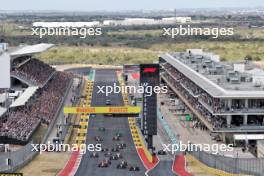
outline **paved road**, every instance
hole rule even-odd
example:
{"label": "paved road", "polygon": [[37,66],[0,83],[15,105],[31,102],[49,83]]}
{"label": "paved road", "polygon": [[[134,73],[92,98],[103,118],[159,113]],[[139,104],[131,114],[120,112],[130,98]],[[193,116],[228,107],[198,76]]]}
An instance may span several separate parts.
{"label": "paved road", "polygon": [[[88,130],[86,144],[94,143],[95,145],[94,137],[99,135],[103,138],[102,147],[106,147],[110,149],[118,142],[113,142],[112,138],[117,132],[121,132],[123,135],[120,142],[125,142],[128,147],[120,152],[128,163],[128,165],[135,165],[140,167],[140,172],[132,172],[127,169],[124,170],[116,169],[117,164],[121,161],[113,161],[109,168],[98,168],[97,166],[100,161],[105,158],[102,152],[99,153],[99,159],[89,158],[90,153],[88,152],[84,155],[81,162],[76,174],[78,176],[144,176],[146,171],[138,155],[134,145],[130,131],[128,122],[127,118],[117,117],[105,117],[102,115],[98,115],[94,118],[90,118]],[[112,94],[107,97],[103,94],[97,94],[98,89],[97,86],[108,85],[113,85],[115,81],[118,84],[116,75],[114,70],[96,70],[94,87],[92,101],[92,106],[99,106],[105,105],[106,99],[110,99],[113,106],[116,105],[123,105],[122,94]],[[105,127],[107,131],[103,132],[98,131],[98,127]]]}
{"label": "paved road", "polygon": [[[158,164],[155,168],[148,172],[148,176],[175,176],[177,175],[173,173],[172,168],[174,156],[170,154],[166,155],[158,155],[159,159],[160,160]],[[162,143],[166,144],[170,144],[171,142],[171,141],[168,135],[167,135],[163,125],[161,123],[159,119],[158,122],[158,135],[156,136],[154,136],[154,144],[156,148],[157,151],[163,149],[162,144]]]}

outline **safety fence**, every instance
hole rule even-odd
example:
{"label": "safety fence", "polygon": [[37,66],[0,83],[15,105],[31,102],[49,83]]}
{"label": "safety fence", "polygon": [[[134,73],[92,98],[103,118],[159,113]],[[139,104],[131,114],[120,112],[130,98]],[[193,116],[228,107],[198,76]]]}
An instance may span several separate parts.
{"label": "safety fence", "polygon": [[32,151],[32,144],[34,144],[33,140],[26,145],[21,148],[21,149],[11,152],[2,153],[0,156],[0,172],[13,172],[27,164],[30,161],[37,155],[37,152]]}
{"label": "safety fence", "polygon": [[191,151],[190,154],[203,163],[209,167],[224,171],[229,173],[236,174],[246,174],[258,176],[263,176],[264,170],[264,158],[235,158],[218,155],[211,154],[203,151]]}

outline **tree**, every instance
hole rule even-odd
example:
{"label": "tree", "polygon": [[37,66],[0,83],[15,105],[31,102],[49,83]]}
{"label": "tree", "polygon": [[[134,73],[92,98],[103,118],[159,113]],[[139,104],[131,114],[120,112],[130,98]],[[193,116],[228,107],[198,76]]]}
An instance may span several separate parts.
{"label": "tree", "polygon": [[253,59],[251,55],[245,55],[247,56],[243,59],[245,60],[252,61]]}

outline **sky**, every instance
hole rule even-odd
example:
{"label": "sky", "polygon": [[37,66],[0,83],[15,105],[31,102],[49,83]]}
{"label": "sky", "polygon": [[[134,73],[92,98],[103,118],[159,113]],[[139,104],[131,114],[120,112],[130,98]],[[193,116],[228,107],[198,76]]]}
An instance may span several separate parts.
{"label": "sky", "polygon": [[206,8],[235,7],[264,7],[264,0],[1,0],[0,5],[0,10],[51,10],[82,11],[99,11],[104,10],[108,11],[131,10],[157,10],[162,9],[166,10],[170,9],[193,8]]}

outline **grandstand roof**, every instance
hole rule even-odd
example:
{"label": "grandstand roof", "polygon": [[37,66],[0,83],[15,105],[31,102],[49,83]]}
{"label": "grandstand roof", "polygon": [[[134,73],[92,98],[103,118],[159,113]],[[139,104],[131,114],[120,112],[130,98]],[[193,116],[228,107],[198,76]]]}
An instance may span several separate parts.
{"label": "grandstand roof", "polygon": [[[254,89],[253,85],[252,87],[251,85],[251,89],[243,90],[231,90],[226,88],[219,85],[208,77],[202,74],[197,72],[189,66],[178,59],[172,55],[167,53],[167,54],[160,56],[164,59],[182,73],[189,78],[197,85],[199,85],[202,89],[206,91],[214,97],[229,98],[260,98],[264,97],[264,91],[258,88],[258,90]],[[242,84],[239,86],[243,86]]]}
{"label": "grandstand roof", "polygon": [[234,140],[264,140],[264,135],[262,134],[234,134]]}
{"label": "grandstand roof", "polygon": [[10,107],[13,108],[11,107],[15,107],[24,106],[25,104],[36,91],[38,88],[39,87],[28,87],[23,93],[23,94],[16,99],[11,105]]}
{"label": "grandstand roof", "polygon": [[43,52],[53,47],[55,45],[53,44],[41,43],[43,44],[29,45],[21,46],[10,51],[9,53],[12,59],[14,59],[18,57],[24,56],[31,55]]}
{"label": "grandstand roof", "polygon": [[5,93],[1,94],[0,95],[0,103],[4,103],[7,97],[6,97]]}
{"label": "grandstand roof", "polygon": [[0,117],[4,114],[6,113],[7,109],[2,107],[0,107]]}

